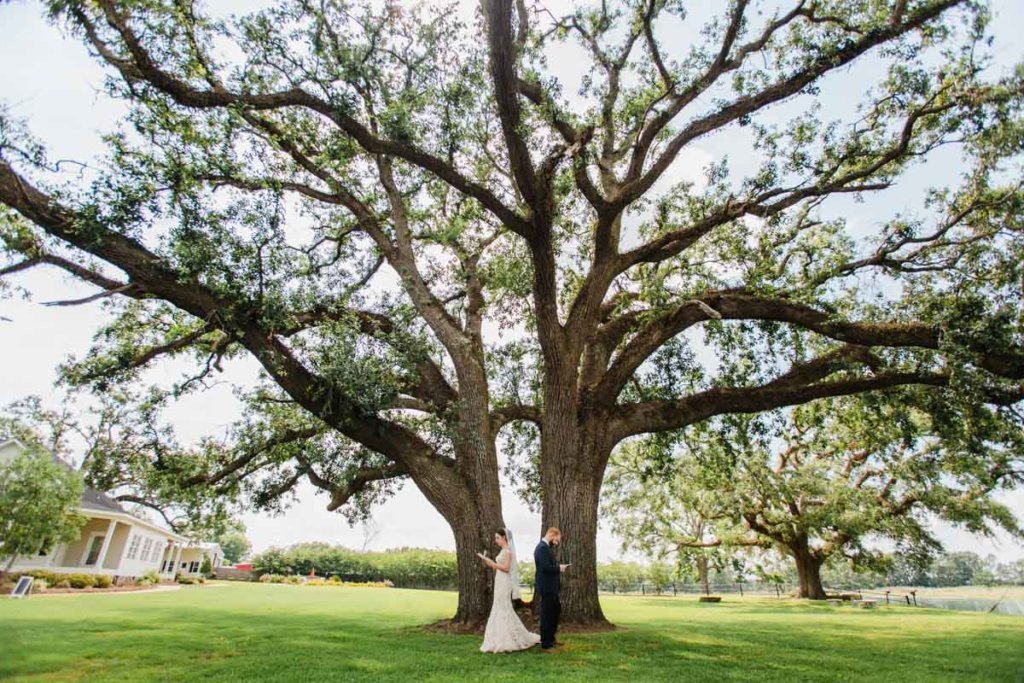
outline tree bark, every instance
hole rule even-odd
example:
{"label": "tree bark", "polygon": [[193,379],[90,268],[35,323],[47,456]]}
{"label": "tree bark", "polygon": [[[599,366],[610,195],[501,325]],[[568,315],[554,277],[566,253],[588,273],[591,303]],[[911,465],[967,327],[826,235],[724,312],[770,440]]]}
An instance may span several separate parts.
{"label": "tree bark", "polygon": [[493,571],[486,567],[476,554],[493,546],[494,529],[481,519],[469,519],[453,527],[456,548],[458,587],[458,604],[456,612],[451,621],[453,625],[470,630],[476,630],[483,627],[490,612],[493,590]]}
{"label": "tree bark", "polygon": [[542,465],[541,480],[543,493],[542,532],[552,526],[558,527],[564,536],[556,555],[560,563],[573,565],[563,575],[561,584],[562,622],[581,626],[598,627],[609,625],[601,608],[598,591],[596,543],[600,489],[611,446],[603,436],[604,430],[603,418],[596,414],[579,420],[574,397],[548,390],[546,394],[545,412],[541,434]]}
{"label": "tree bark", "polygon": [[[453,495],[446,495],[440,500],[432,501],[453,530],[456,549],[458,592],[458,607],[449,624],[459,630],[481,630],[485,624],[490,611],[494,578],[493,572],[475,554],[485,552],[493,557],[495,553],[494,533],[504,526],[497,477],[497,462],[494,458],[491,468],[485,467],[486,463],[480,463],[479,472],[494,475],[485,477],[485,482],[477,479],[467,481],[467,485]],[[483,457],[493,453],[493,443],[491,448],[481,448]]]}
{"label": "tree bark", "polygon": [[710,595],[709,575],[708,566],[708,561],[706,557],[701,557],[697,559],[696,563],[698,574],[698,580],[704,589],[705,595]]}
{"label": "tree bark", "polygon": [[817,556],[809,547],[805,539],[802,539],[788,549],[795,561],[797,569],[799,584],[798,597],[815,600],[826,600],[826,594],[821,581],[820,571],[823,559]]}

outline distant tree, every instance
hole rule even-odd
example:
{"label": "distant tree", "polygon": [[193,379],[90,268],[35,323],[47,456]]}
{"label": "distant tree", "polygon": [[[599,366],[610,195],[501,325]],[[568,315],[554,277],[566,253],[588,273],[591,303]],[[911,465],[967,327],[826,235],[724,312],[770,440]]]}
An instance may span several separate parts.
{"label": "distant tree", "polygon": [[224,554],[224,561],[229,564],[236,564],[246,557],[247,557],[251,549],[251,544],[244,531],[236,529],[232,529],[223,533],[214,539],[220,546]]}
{"label": "distant tree", "polygon": [[257,575],[268,574],[288,574],[292,573],[292,567],[284,550],[274,547],[260,553],[253,557],[253,570]]}
{"label": "distant tree", "polygon": [[[823,599],[821,567],[827,559],[839,555],[862,567],[880,567],[884,555],[864,545],[867,538],[886,538],[913,553],[928,553],[942,547],[926,526],[929,514],[984,535],[999,527],[1019,538],[1024,535],[1012,511],[992,497],[993,492],[1018,485],[1024,478],[1024,432],[1016,415],[967,402],[958,403],[928,391],[904,389],[879,395],[835,398],[801,406],[770,422],[763,417],[733,418],[681,436],[678,443],[648,440],[647,447],[664,449],[661,471],[647,471],[645,480],[636,486],[644,495],[627,494],[639,474],[630,463],[628,448],[613,459],[610,492],[618,523],[640,530],[646,542],[661,548],[713,548],[735,546],[773,546],[793,559],[798,573],[800,597]],[[967,569],[966,558],[954,553],[941,567],[942,581],[969,580],[977,568]],[[713,534],[691,523],[695,518],[713,523]]]}
{"label": "distant tree", "polygon": [[966,586],[975,584],[978,577],[983,578],[982,584],[988,583],[985,579],[989,578],[984,561],[977,553],[965,551],[947,553],[937,556],[929,569],[929,573],[933,585],[939,587],[949,587]]}
{"label": "distant tree", "polygon": [[677,570],[672,565],[659,561],[650,563],[646,568],[645,573],[645,581],[659,594],[665,591],[677,575]]}
{"label": "distant tree", "polygon": [[897,553],[888,557],[885,570],[885,583],[890,586],[921,587],[929,587],[933,585],[932,579],[929,575],[928,570],[935,556],[931,553],[927,554],[913,554]]}
{"label": "distant tree", "polygon": [[623,592],[636,589],[638,585],[644,578],[644,569],[640,564],[633,562],[627,562],[619,560],[615,560],[604,564],[599,565],[598,573],[602,589],[614,592]]}
{"label": "distant tree", "polygon": [[1024,558],[1015,561],[1011,561],[998,564],[996,575],[997,579],[1001,583],[1013,585],[1024,585]]}
{"label": "distant tree", "polygon": [[611,528],[622,540],[622,549],[639,552],[656,561],[671,557],[675,561],[677,574],[700,583],[708,594],[711,569],[723,570],[734,557],[733,548],[738,545],[765,546],[767,540],[748,544],[745,538],[735,537],[732,543],[718,543],[713,524],[729,517],[728,500],[714,492],[695,487],[683,476],[667,475],[651,463],[659,463],[660,454],[650,452],[670,447],[664,438],[652,438],[625,444],[613,457],[606,482],[604,497],[604,509]]}
{"label": "distant tree", "polygon": [[0,463],[0,564],[7,572],[19,556],[33,556],[55,545],[76,540],[86,520],[77,510],[80,504],[83,485],[80,475],[69,467],[54,461],[50,454],[37,446],[30,446],[29,450],[18,455],[8,463]]}

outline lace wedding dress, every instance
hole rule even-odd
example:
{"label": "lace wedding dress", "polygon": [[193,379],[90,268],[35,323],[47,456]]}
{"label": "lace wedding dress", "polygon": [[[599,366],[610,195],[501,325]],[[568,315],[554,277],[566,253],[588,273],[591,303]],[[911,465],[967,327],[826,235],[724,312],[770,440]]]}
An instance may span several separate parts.
{"label": "lace wedding dress", "polygon": [[[492,607],[486,626],[483,643],[480,648],[482,652],[510,652],[524,650],[540,642],[539,635],[529,632],[524,626],[512,607],[513,588],[510,573],[496,570]],[[503,549],[494,560],[501,565],[509,555],[509,549]]]}

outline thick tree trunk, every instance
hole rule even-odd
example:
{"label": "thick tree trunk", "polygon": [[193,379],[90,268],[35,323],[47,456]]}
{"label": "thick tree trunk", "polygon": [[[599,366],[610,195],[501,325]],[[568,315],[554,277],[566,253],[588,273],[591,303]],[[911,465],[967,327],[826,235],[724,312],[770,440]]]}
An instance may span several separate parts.
{"label": "thick tree trunk", "polygon": [[496,446],[489,419],[486,377],[482,364],[466,367],[459,375],[462,390],[461,411],[455,438],[457,468],[467,488],[443,513],[451,525],[455,537],[458,572],[459,603],[452,621],[455,627],[471,629],[483,629],[490,611],[493,591],[494,573],[475,554],[482,552],[493,558],[498,551],[494,539],[495,531],[504,527]]}
{"label": "thick tree trunk", "polygon": [[699,557],[696,562],[699,583],[703,586],[706,595],[710,595],[709,575],[708,566],[708,561],[706,557]]}
{"label": "thick tree trunk", "polygon": [[820,571],[823,559],[817,557],[804,542],[791,547],[790,551],[796,563],[799,583],[798,597],[816,600],[823,600],[827,597],[821,581]]}
{"label": "thick tree trunk", "polygon": [[542,531],[551,526],[559,527],[563,534],[562,543],[556,554],[560,563],[572,565],[562,577],[561,600],[562,606],[561,619],[563,623],[589,627],[600,627],[608,624],[600,605],[598,590],[596,541],[600,487],[609,447],[601,437],[605,428],[596,417],[581,423],[573,400],[555,401],[550,399],[554,392],[548,391],[546,400],[544,422],[541,432],[542,464],[541,475],[543,494]]}
{"label": "thick tree trunk", "polygon": [[494,576],[492,570],[485,566],[475,553],[486,551],[492,556],[493,536],[498,524],[490,525],[480,519],[470,519],[454,527],[458,570],[458,606],[452,621],[453,625],[470,630],[480,629],[486,622],[491,606]]}
{"label": "thick tree trunk", "polygon": [[562,623],[599,626],[607,623],[600,605],[598,593],[596,540],[598,511],[597,492],[590,481],[565,480],[553,491],[545,491],[543,519],[543,527],[557,526],[562,530],[563,536],[562,542],[556,553],[559,563],[573,565],[563,574],[561,586]]}

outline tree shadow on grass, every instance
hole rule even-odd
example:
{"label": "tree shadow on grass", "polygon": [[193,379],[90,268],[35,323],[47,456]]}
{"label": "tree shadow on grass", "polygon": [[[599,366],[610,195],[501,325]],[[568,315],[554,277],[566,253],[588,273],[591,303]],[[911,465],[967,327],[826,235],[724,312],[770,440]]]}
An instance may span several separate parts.
{"label": "tree shadow on grass", "polygon": [[609,633],[565,634],[563,651],[548,655],[532,651],[502,655],[480,654],[480,636],[429,633],[421,627],[448,608],[434,596],[396,595],[381,597],[334,595],[295,603],[249,591],[251,599],[183,601],[105,609],[87,616],[65,610],[38,615],[23,607],[0,613],[0,677],[21,680],[153,681],[196,679],[207,681],[442,681],[468,679],[531,681],[609,681],[748,680],[769,681],[820,680],[1012,680],[1024,663],[1024,620],[893,615],[777,605],[740,605],[716,611],[693,604],[664,610],[660,600],[616,602],[612,615],[625,629]]}

